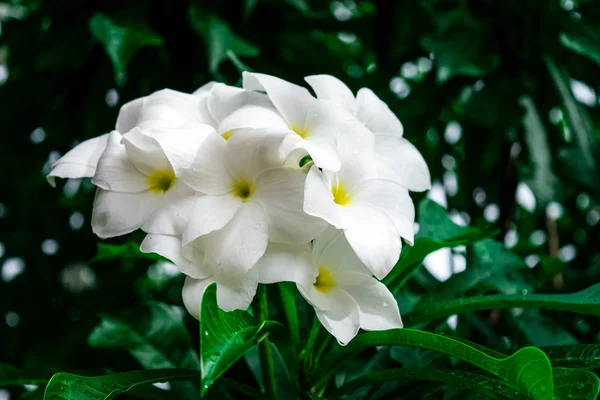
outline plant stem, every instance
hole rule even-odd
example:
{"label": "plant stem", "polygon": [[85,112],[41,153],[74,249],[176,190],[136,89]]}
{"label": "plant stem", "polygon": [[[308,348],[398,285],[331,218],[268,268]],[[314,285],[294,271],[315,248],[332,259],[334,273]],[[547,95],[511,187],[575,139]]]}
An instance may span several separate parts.
{"label": "plant stem", "polygon": [[[277,388],[277,383],[275,375],[275,368],[271,343],[267,337],[259,343],[259,350],[263,379],[266,393],[268,397],[275,400],[279,400],[279,394]],[[268,319],[268,308],[267,289],[266,285],[260,285],[258,291],[259,304],[258,317],[260,322],[267,321]]]}

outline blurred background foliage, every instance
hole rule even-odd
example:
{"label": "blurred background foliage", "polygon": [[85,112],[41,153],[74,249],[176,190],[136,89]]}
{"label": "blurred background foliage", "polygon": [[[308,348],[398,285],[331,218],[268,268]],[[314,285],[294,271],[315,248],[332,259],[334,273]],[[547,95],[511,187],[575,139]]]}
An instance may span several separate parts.
{"label": "blurred background foliage", "polygon": [[[100,313],[112,313],[147,300],[171,304],[184,321],[194,346],[198,348],[198,325],[181,307],[182,275],[167,261],[141,256],[130,242],[140,241],[141,233],[99,244],[89,226],[94,189],[88,180],[67,180],[54,190],[44,181],[50,165],[75,144],[113,129],[120,105],[165,87],[190,92],[212,79],[238,85],[244,69],[271,74],[302,85],[305,75],[324,73],[341,78],[353,91],[369,86],[390,106],[404,124],[405,135],[426,157],[434,184],[427,196],[445,206],[455,225],[482,227],[497,240],[473,247],[461,245],[434,252],[425,263],[403,287],[394,288],[404,315],[419,301],[446,301],[458,295],[489,293],[572,293],[600,280],[600,178],[598,167],[600,64],[600,3],[589,0],[441,0],[401,2],[378,0],[310,1],[304,0],[148,1],[17,0],[0,3],[0,118],[3,132],[0,138],[0,175],[5,183],[0,194],[0,362],[44,374],[58,370],[92,375],[140,368],[139,360],[120,350],[103,351],[89,347],[88,337],[100,321]],[[491,310],[455,317],[431,327],[506,352],[531,344],[537,346],[599,342],[599,320],[562,311]],[[375,369],[379,363],[424,366],[441,362],[435,353],[397,348],[367,366]],[[451,398],[464,395],[446,385],[414,383],[404,389],[418,398]],[[0,389],[1,400],[38,393],[32,386]],[[246,364],[238,363],[227,376],[252,382]],[[445,282],[452,274],[469,273],[472,280],[459,279]],[[450,286],[449,299],[434,295]],[[361,373],[365,362],[353,366]]]}

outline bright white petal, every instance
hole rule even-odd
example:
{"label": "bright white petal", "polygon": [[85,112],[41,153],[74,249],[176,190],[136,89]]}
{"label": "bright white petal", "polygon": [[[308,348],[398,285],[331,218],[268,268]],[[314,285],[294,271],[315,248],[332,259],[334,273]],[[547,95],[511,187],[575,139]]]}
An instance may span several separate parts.
{"label": "bright white petal", "polygon": [[223,228],[234,216],[242,204],[240,199],[230,194],[212,196],[208,195],[197,198],[195,208],[188,222],[184,232],[183,239],[185,245],[199,237]]}
{"label": "bright white petal", "polygon": [[281,114],[288,124],[290,128],[299,130],[304,129],[309,109],[315,105],[317,100],[312,96],[306,88],[291,83],[276,77],[264,74],[245,72],[243,74],[243,88],[249,90],[262,91],[266,92],[273,104]]}
{"label": "bright white petal", "polygon": [[392,294],[385,285],[368,275],[351,272],[349,272],[340,276],[339,285],[358,303],[360,318],[360,325],[362,329],[369,330],[383,330],[399,328],[403,327],[397,302]]}
{"label": "bright white petal", "polygon": [[211,81],[202,86],[192,93],[194,96],[203,97],[207,97],[213,87],[216,83],[217,82]]}
{"label": "bright white petal", "polygon": [[148,177],[143,174],[132,164],[128,158],[125,148],[121,143],[122,135],[114,130],[109,136],[106,149],[98,161],[98,167],[92,181],[97,187],[107,190],[129,193],[137,193],[149,190]]}
{"label": "bright white petal", "polygon": [[397,136],[402,136],[403,132],[403,128],[400,121],[384,102],[380,99],[368,88],[363,88],[358,91],[356,99],[356,117],[362,122],[373,132],[377,134],[385,133]]}
{"label": "bright white petal", "polygon": [[202,100],[202,96],[198,96],[169,89],[164,89],[151,94],[146,97],[140,110],[138,120],[136,126],[141,128],[174,127],[182,126],[190,123],[209,124],[213,121],[207,121],[206,117],[201,112],[200,104]]}
{"label": "bright white petal", "polygon": [[194,209],[196,193],[181,181],[177,179],[173,185],[164,195],[160,204],[150,218],[142,225],[141,229],[148,233],[152,233],[174,235],[181,235]]}
{"label": "bright white petal", "polygon": [[246,128],[262,129],[263,128],[278,129],[285,132],[289,130],[288,124],[281,116],[278,111],[272,107],[268,107],[252,105],[245,105],[224,118],[218,126],[219,133],[221,133],[237,129]]}
{"label": "bright white petal", "polygon": [[368,207],[360,206],[354,206],[348,208],[346,215],[350,225],[348,229],[345,229],[345,236],[358,257],[374,274],[378,279],[382,279],[389,273],[396,263],[399,257],[401,249],[401,240],[392,222],[386,215],[379,211]]}
{"label": "bright white petal", "polygon": [[150,177],[156,170],[167,171],[172,171],[172,167],[166,155],[164,150],[156,139],[145,133],[140,128],[134,128],[122,137],[122,142],[125,148],[129,160],[139,171]]}
{"label": "bright white petal", "polygon": [[190,246],[186,247],[182,247],[181,236],[148,234],[141,243],[140,250],[145,253],[156,253],[172,261],[179,269],[182,273],[195,279],[203,279],[209,276],[206,272],[200,268],[201,257],[197,257],[194,253],[194,249]]}
{"label": "bright white petal", "polygon": [[406,241],[412,244],[414,240],[414,229],[415,211],[413,203],[406,188],[392,181],[383,179],[372,179],[362,183],[351,193],[352,205],[359,205],[374,208],[383,213],[391,220],[396,228],[398,234],[403,237]]}
{"label": "bright white petal", "polygon": [[327,225],[323,220],[306,214],[303,209],[306,174],[298,170],[279,169],[264,170],[259,176],[256,183],[256,191],[254,195],[255,200],[262,204],[269,224],[269,241],[292,244],[302,244],[307,243],[323,232]]}
{"label": "bright white petal", "polygon": [[238,287],[233,287],[217,282],[217,304],[223,311],[246,310],[250,305],[256,293],[258,283],[256,273],[251,270],[241,281],[242,284]]}
{"label": "bright white petal", "polygon": [[137,125],[139,117],[140,112],[145,100],[145,96],[131,101],[123,105],[120,110],[117,119],[116,126],[116,130],[122,134],[126,133]]}
{"label": "bright white petal", "polygon": [[340,168],[340,161],[337,153],[330,140],[317,137],[310,137],[301,142],[298,147],[305,149],[308,154],[309,154],[316,165],[326,171],[338,171]]}
{"label": "bright white petal", "polygon": [[305,79],[314,91],[319,99],[328,100],[334,102],[342,107],[349,112],[352,112],[354,108],[355,99],[352,92],[342,81],[335,77],[330,75],[313,75],[305,77]]}
{"label": "bright white petal", "polygon": [[311,248],[310,243],[302,246],[269,243],[264,254],[254,267],[258,272],[258,278],[260,283],[267,284],[281,282],[294,282],[307,287],[311,286],[314,282],[317,274],[317,268],[312,265]]}
{"label": "bright white petal", "polygon": [[202,237],[204,241],[207,262],[230,270],[232,274],[242,275],[252,268],[264,253],[268,242],[268,228],[265,213],[258,203],[248,202],[241,207],[231,221],[223,228]]}
{"label": "bright white petal", "polygon": [[375,141],[375,152],[379,175],[383,178],[392,180],[404,186],[410,190],[419,192],[427,190],[431,188],[431,180],[429,171],[426,162],[415,146],[403,138],[394,136],[384,135],[377,135]]}
{"label": "bright white petal", "polygon": [[187,185],[204,194],[217,195],[225,194],[231,192],[233,188],[233,180],[225,165],[225,153],[226,141],[214,132],[206,138],[200,147],[193,162],[188,169],[183,171],[181,178]]}
{"label": "bright white petal", "polygon": [[207,287],[215,281],[210,278],[204,279],[194,279],[188,276],[185,281],[182,292],[183,302],[188,312],[196,319],[200,319],[200,314],[202,298]]}
{"label": "bright white petal", "polygon": [[333,275],[333,279],[337,281],[338,276],[342,276],[348,273],[358,273],[369,276],[371,275],[370,270],[361,262],[348,242],[343,231],[330,226],[323,234],[315,239],[313,250],[313,258],[318,266],[326,268]]}
{"label": "bright white petal", "polygon": [[232,175],[239,179],[245,179],[254,183],[263,170],[270,168],[278,167],[280,165],[268,165],[266,158],[261,155],[270,150],[265,147],[267,133],[261,130],[257,130],[247,129],[242,132],[238,132],[228,140],[225,150],[225,161],[227,168]]}
{"label": "bright white petal", "polygon": [[268,97],[264,94],[218,83],[211,90],[207,105],[209,110],[215,121],[220,122],[237,110],[245,106],[251,106],[266,107],[274,111],[274,109]]}
{"label": "bright white petal", "polygon": [[52,169],[47,176],[49,184],[54,187],[56,177],[63,178],[77,178],[92,177],[96,171],[97,164],[102,154],[106,148],[109,134],[106,134],[84,141],[69,151],[56,162],[52,165]]}
{"label": "bright white petal", "polygon": [[313,216],[318,217],[335,226],[341,229],[343,222],[343,212],[342,207],[334,203],[333,199],[333,195],[331,191],[331,184],[327,178],[327,173],[320,172],[316,164],[308,172],[305,185],[304,200],[304,204],[303,208],[306,213]]}
{"label": "bright white petal", "polygon": [[189,124],[178,128],[161,128],[148,130],[148,135],[155,139],[163,150],[167,158],[175,172],[176,176],[180,176],[183,170],[189,167],[196,155],[202,143],[214,130],[211,126],[204,124]]}
{"label": "bright white petal", "polygon": [[330,293],[332,307],[327,310],[314,309],[319,320],[322,324],[337,340],[340,345],[345,345],[356,336],[360,327],[360,316],[358,311],[358,307],[354,300],[345,291],[333,289]]}
{"label": "bright white petal", "polygon": [[163,196],[150,191],[138,193],[121,193],[98,189],[94,201],[91,224],[93,232],[101,238],[107,238],[127,234],[141,227],[144,223],[153,213],[160,204]]}

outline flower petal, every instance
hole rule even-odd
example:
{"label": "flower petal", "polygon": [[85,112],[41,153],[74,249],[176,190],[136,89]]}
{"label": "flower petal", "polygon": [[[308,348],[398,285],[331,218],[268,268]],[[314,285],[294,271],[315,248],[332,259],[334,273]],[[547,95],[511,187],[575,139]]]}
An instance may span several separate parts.
{"label": "flower petal", "polygon": [[205,271],[201,269],[198,263],[203,259],[194,254],[194,249],[190,246],[186,247],[182,247],[181,236],[167,235],[148,234],[141,243],[140,250],[145,253],[156,253],[172,261],[179,269],[182,273],[195,279],[203,279],[209,276]]}
{"label": "flower petal", "polygon": [[368,88],[363,88],[358,91],[356,98],[356,116],[358,120],[364,123],[366,127],[376,134],[386,133],[396,136],[402,136],[403,132],[403,127],[401,123],[394,113],[389,108],[387,104],[380,99]]}
{"label": "flower petal", "polygon": [[291,129],[304,129],[308,111],[311,107],[315,105],[317,100],[312,96],[306,88],[291,83],[276,77],[264,74],[257,73],[243,72],[243,88],[249,90],[262,91],[266,92],[273,104],[281,114],[288,124]]}
{"label": "flower petal", "polygon": [[136,126],[138,122],[140,112],[144,104],[146,97],[142,97],[131,101],[123,105],[119,111],[116,124],[116,131],[120,132],[121,134],[125,134]]}
{"label": "flower petal", "polygon": [[52,165],[52,169],[47,176],[47,180],[50,185],[55,187],[55,178],[77,178],[92,177],[95,173],[98,162],[107,145],[109,134],[105,134],[100,136],[87,140],[79,144],[68,152]]}
{"label": "flower petal", "polygon": [[362,182],[351,195],[353,204],[374,208],[383,213],[391,220],[397,231],[398,235],[402,236],[406,241],[412,244],[414,240],[414,229],[415,211],[413,203],[406,188],[390,180],[382,179],[373,179]]}
{"label": "flower petal", "polygon": [[377,135],[375,141],[375,151],[377,164],[380,177],[397,182],[410,190],[419,192],[427,190],[431,188],[431,180],[429,171],[426,162],[415,146],[405,139],[397,136],[381,135]]}
{"label": "flower petal", "polygon": [[202,96],[198,96],[169,89],[164,89],[151,94],[144,98],[143,104],[139,112],[138,120],[135,126],[142,128],[171,127],[177,127],[192,123],[209,124],[213,121],[207,121],[206,117],[201,111],[200,104],[202,100]]}
{"label": "flower petal", "polygon": [[355,301],[358,305],[360,318],[360,328],[367,330],[383,330],[399,328],[403,327],[397,302],[392,294],[385,285],[368,275],[361,274],[352,272],[348,272],[340,277],[339,283],[343,288]]}
{"label": "flower petal", "polygon": [[356,336],[360,327],[360,317],[357,304],[349,294],[342,290],[333,289],[330,296],[331,306],[328,310],[314,309],[319,320],[322,324],[337,340],[340,345],[345,345]]}
{"label": "flower petal", "polygon": [[122,135],[116,131],[112,131],[108,137],[106,148],[99,160],[96,172],[92,179],[92,183],[102,189],[128,193],[137,193],[147,191],[149,187],[148,177],[141,173],[129,160],[125,148],[121,143]]}
{"label": "flower petal", "polygon": [[341,229],[343,222],[343,212],[342,207],[334,203],[329,174],[320,170],[315,164],[309,171],[306,178],[303,209],[309,215],[318,217],[335,226]]}
{"label": "flower petal", "polygon": [[209,95],[210,92],[213,87],[217,82],[211,81],[202,86],[192,93],[195,96],[201,97],[205,97]]}
{"label": "flower petal", "polygon": [[186,245],[197,238],[214,231],[222,229],[234,216],[242,204],[240,199],[230,194],[214,196],[210,195],[197,197],[195,207],[185,229],[183,236],[183,243]]}
{"label": "flower petal", "polygon": [[218,132],[221,133],[237,129],[246,128],[260,129],[265,128],[278,129],[286,133],[289,129],[287,122],[282,117],[277,110],[272,107],[268,107],[253,105],[244,105],[223,119],[218,126]]}
{"label": "flower petal", "polygon": [[281,282],[294,282],[307,287],[311,286],[315,281],[317,274],[317,269],[313,266],[311,256],[311,246],[308,244],[301,246],[286,244],[269,243],[264,254],[254,267],[258,272],[258,279],[260,283],[267,284]]}
{"label": "flower petal", "polygon": [[202,143],[214,130],[210,125],[193,123],[177,128],[166,128],[152,129],[148,130],[148,135],[157,141],[164,152],[176,175],[181,176],[183,170],[189,167],[193,161]]}
{"label": "flower petal", "polygon": [[320,219],[306,214],[303,209],[306,174],[298,170],[291,170],[279,168],[262,171],[257,180],[254,198],[263,205],[269,226],[269,241],[292,244],[304,244],[309,242],[325,230],[327,224]]}
{"label": "flower petal", "polygon": [[339,281],[339,276],[343,276],[348,273],[358,273],[369,276],[372,275],[370,271],[357,256],[347,240],[343,231],[330,226],[323,234],[315,239],[313,249],[314,259],[319,267],[325,267],[332,275],[335,281]]}
{"label": "flower petal", "polygon": [[223,311],[246,310],[250,305],[256,293],[258,283],[257,278],[257,274],[253,271],[249,271],[240,281],[241,285],[237,287],[232,287],[223,283],[217,282],[217,304]]}
{"label": "flower petal", "polygon": [[399,258],[402,244],[399,236],[391,220],[383,213],[375,209],[363,206],[354,206],[347,209],[346,213],[349,223],[349,227],[344,230],[347,239],[357,256],[374,274],[378,279],[382,279],[389,273],[396,263]]}
{"label": "flower petal", "polygon": [[226,167],[225,162],[225,153],[226,141],[215,133],[208,135],[200,147],[193,162],[190,167],[182,172],[181,179],[191,187],[204,194],[217,195],[225,194],[231,192],[233,187],[233,180]]}
{"label": "flower petal", "polygon": [[231,221],[223,228],[202,237],[204,241],[207,261],[219,267],[227,268],[233,274],[242,275],[252,268],[264,253],[268,242],[268,228],[265,213],[258,203],[248,202],[241,207]]}
{"label": "flower petal", "polygon": [[247,129],[233,135],[227,142],[225,150],[225,163],[230,173],[238,179],[246,179],[254,184],[262,170],[281,166],[279,165],[268,165],[269,158],[263,156],[262,154],[271,150],[265,146],[268,142],[266,142],[267,133],[262,130]]}
{"label": "flower petal", "polygon": [[201,279],[194,279],[188,276],[185,281],[182,291],[182,296],[184,304],[187,310],[195,319],[200,320],[200,314],[202,298],[207,287],[215,281],[211,278]]}
{"label": "flower petal", "polygon": [[323,75],[315,75],[304,77],[305,81],[310,85],[316,94],[318,99],[320,99],[331,101],[342,107],[349,112],[353,112],[355,101],[352,91],[340,80],[334,76],[322,74]]}
{"label": "flower petal", "polygon": [[139,128],[134,128],[122,137],[122,142],[125,147],[129,161],[141,172],[150,177],[156,170],[167,171],[172,171],[173,169],[166,155],[164,150],[156,139],[146,133]]}
{"label": "flower petal", "polygon": [[147,233],[152,233],[174,235],[181,235],[194,209],[196,197],[196,192],[176,178],[174,185],[164,194],[161,202],[153,214],[140,228]]}
{"label": "flower petal", "polygon": [[98,236],[102,238],[112,237],[127,234],[141,227],[144,223],[153,213],[160,204],[163,195],[149,191],[138,193],[122,193],[98,189],[94,201],[91,224],[93,232]]}

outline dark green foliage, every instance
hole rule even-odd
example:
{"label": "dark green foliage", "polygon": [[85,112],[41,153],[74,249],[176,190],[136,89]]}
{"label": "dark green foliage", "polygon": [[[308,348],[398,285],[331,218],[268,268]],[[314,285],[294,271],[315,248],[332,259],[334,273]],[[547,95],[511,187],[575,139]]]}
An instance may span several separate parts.
{"label": "dark green foliage", "polygon": [[[600,2],[588,0],[426,0],[407,2],[372,0],[314,1],[241,0],[158,2],[17,0],[0,4],[0,155],[3,184],[0,206],[0,398],[46,399],[171,398],[264,399],[265,379],[256,345],[260,342],[271,356],[276,398],[347,399],[597,399],[599,390],[600,341],[600,242],[599,103],[596,94],[600,89]],[[363,333],[343,348],[313,320],[313,311],[289,284],[269,287],[269,321],[259,322],[257,311],[225,313],[215,307],[215,288],[207,289],[200,324],[185,312],[181,299],[182,277],[158,256],[139,252],[140,233],[98,243],[89,226],[94,189],[89,181],[68,181],[53,189],[44,180],[51,162],[78,142],[113,130],[119,108],[127,102],[166,87],[190,93],[211,79],[239,85],[242,70],[265,72],[301,84],[305,75],[328,73],[341,78],[354,91],[366,86],[372,88],[402,120],[406,137],[423,153],[437,187],[446,186],[446,209],[414,193],[419,230],[413,247],[405,245],[400,260],[385,281],[398,300],[407,330]],[[448,249],[454,276],[441,283],[422,265],[425,258],[438,249]],[[524,202],[523,182],[535,195],[535,204]],[[171,380],[168,393],[149,384]]]}

